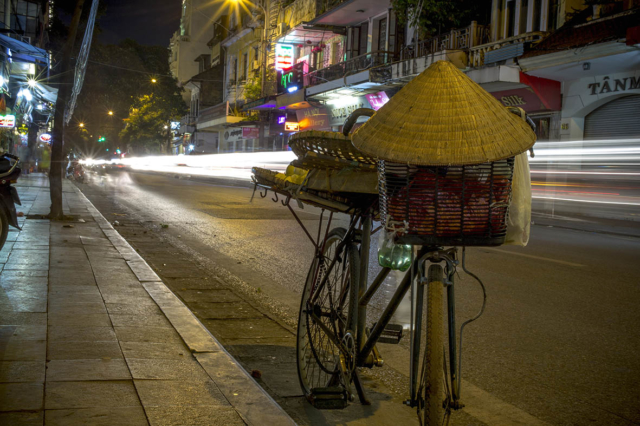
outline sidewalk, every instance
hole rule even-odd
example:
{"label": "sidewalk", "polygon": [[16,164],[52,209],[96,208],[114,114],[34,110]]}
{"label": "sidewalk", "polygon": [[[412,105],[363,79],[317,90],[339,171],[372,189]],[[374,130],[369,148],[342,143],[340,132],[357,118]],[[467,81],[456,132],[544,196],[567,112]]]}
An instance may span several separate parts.
{"label": "sidewalk", "polygon": [[0,253],[0,424],[5,425],[245,425],[284,425],[295,423],[224,349],[218,342],[73,184],[64,181],[64,212],[75,220],[52,222],[38,217],[49,212],[48,178],[36,174],[20,178],[17,188],[23,203],[20,233],[12,227],[5,247]]}

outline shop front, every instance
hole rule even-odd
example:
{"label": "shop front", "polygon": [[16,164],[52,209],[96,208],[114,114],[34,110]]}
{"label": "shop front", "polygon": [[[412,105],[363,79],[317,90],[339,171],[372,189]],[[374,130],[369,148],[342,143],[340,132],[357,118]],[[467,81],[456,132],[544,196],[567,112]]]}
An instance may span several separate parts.
{"label": "shop front", "polygon": [[562,140],[603,139],[635,139],[640,138],[640,121],[637,116],[640,109],[640,70],[608,74],[568,81],[564,82],[564,103],[562,111],[561,136]]}

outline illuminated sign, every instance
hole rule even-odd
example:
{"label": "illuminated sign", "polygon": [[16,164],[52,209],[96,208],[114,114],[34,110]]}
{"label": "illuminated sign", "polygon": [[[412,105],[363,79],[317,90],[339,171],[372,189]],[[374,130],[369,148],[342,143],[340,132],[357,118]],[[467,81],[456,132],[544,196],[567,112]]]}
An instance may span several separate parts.
{"label": "illuminated sign", "polygon": [[284,124],[286,120],[286,117],[284,116],[279,116],[277,119],[277,123],[280,124]]}
{"label": "illuminated sign", "polygon": [[308,74],[309,72],[309,55],[306,55],[296,60],[296,64],[299,63],[304,63],[303,68],[303,72],[304,74]]}
{"label": "illuminated sign", "polygon": [[52,137],[50,134],[44,133],[42,134],[41,134],[39,138],[42,142],[46,142],[47,143],[51,142]]}
{"label": "illuminated sign", "polygon": [[277,72],[282,70],[291,68],[294,64],[294,46],[287,44],[276,44],[275,49],[275,68]]}
{"label": "illuminated sign", "polygon": [[298,63],[293,66],[290,70],[282,71],[278,71],[277,90],[278,93],[283,93],[287,92],[292,93],[303,87],[303,69],[306,63]]}
{"label": "illuminated sign", "polygon": [[285,122],[285,125],[284,130],[287,131],[291,132],[295,132],[299,131],[299,123],[295,122]]}
{"label": "illuminated sign", "polygon": [[242,127],[242,135],[243,139],[254,139],[259,137],[259,128],[255,127]]}
{"label": "illuminated sign", "polygon": [[373,109],[377,111],[378,110],[390,100],[384,91],[373,94],[369,94],[365,95],[366,98],[369,102],[372,108]]}
{"label": "illuminated sign", "polygon": [[174,121],[170,122],[170,129],[173,130],[179,130],[180,126],[180,122],[178,121]]}
{"label": "illuminated sign", "polygon": [[15,127],[15,116],[13,115],[6,115],[4,116],[0,115],[0,127],[11,128]]}

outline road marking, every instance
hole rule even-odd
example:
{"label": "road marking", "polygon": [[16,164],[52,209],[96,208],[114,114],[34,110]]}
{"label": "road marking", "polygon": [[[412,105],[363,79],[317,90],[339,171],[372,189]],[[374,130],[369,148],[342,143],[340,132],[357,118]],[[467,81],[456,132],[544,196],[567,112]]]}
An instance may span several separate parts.
{"label": "road marking", "polygon": [[484,250],[488,250],[506,254],[508,254],[525,257],[533,259],[542,260],[556,263],[570,266],[579,267],[583,267],[586,265],[576,263],[559,260],[521,253],[506,251],[498,249],[490,248],[484,248]]}

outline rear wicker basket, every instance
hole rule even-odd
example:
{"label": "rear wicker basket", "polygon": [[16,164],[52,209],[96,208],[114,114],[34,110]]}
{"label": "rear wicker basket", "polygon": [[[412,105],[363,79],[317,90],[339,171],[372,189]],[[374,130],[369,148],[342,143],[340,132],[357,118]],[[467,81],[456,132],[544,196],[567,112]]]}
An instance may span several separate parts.
{"label": "rear wicker basket", "polygon": [[514,162],[513,158],[476,165],[440,167],[416,166],[380,161],[378,167],[381,217],[388,231],[396,231],[396,243],[431,246],[497,246],[504,243],[506,232],[506,222],[511,193],[511,185]]}

